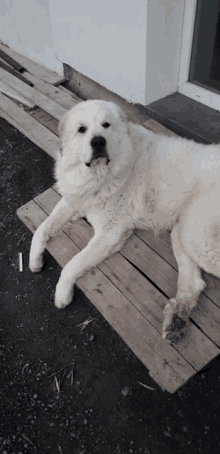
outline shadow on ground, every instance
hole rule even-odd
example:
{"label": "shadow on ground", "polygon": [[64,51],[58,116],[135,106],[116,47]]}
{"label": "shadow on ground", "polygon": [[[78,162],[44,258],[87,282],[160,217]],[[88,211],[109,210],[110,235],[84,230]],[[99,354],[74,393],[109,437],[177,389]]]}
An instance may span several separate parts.
{"label": "shadow on ground", "polygon": [[[220,414],[220,363],[218,357],[204,370],[194,377],[175,396],[162,391],[148,375],[148,371],[134,355],[80,290],[76,290],[74,303],[64,310],[59,311],[54,307],[53,300],[54,291],[61,269],[50,255],[46,253],[47,265],[39,275],[32,275],[28,268],[28,257],[32,234],[20,221],[16,215],[16,209],[47,189],[53,184],[53,160],[7,122],[0,118],[0,144],[1,242],[1,316],[0,323],[1,387],[0,450],[2,454],[48,453],[53,454],[136,454],[140,453],[155,454],[197,453],[207,454],[220,452],[219,420]],[[23,252],[24,268],[23,274],[18,272],[18,252]],[[83,331],[79,325],[90,317],[94,319]],[[144,388],[138,382],[144,383],[154,390]]]}

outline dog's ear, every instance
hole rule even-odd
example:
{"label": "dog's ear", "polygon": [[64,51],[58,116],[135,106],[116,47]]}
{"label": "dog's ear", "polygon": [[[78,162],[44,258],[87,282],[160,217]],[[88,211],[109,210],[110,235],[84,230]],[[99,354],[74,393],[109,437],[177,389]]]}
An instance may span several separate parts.
{"label": "dog's ear", "polygon": [[126,113],[122,107],[116,102],[110,102],[107,100],[106,100],[108,103],[111,109],[115,114],[117,116],[119,116],[120,121],[123,123],[127,123],[128,121],[128,117]]}
{"label": "dog's ear", "polygon": [[67,112],[61,119],[59,122],[58,131],[59,131],[60,145],[60,150],[59,150],[62,157],[63,150],[67,142],[67,125],[69,114],[69,112]]}
{"label": "dog's ear", "polygon": [[120,107],[119,108],[119,112],[120,120],[124,123],[128,123],[129,120],[127,115],[125,111]]}
{"label": "dog's ear", "polygon": [[148,145],[150,137],[149,136],[148,132],[145,128],[140,125],[129,122],[128,125],[128,131],[131,141],[133,145],[134,149],[137,149],[142,142],[144,142],[146,146],[147,145]]}

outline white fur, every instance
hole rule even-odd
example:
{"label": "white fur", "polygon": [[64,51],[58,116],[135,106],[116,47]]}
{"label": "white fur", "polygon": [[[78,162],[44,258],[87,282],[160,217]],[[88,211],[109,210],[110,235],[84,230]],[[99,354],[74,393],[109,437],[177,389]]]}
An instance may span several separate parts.
{"label": "white fur", "polygon": [[[205,285],[201,278],[200,267],[220,278],[220,211],[219,207],[220,181],[219,175],[220,157],[220,146],[204,146],[188,140],[157,135],[140,126],[128,122],[125,115],[118,106],[112,103],[95,100],[80,103],[66,114],[60,122],[61,152],[55,170],[59,188],[62,198],[51,214],[36,231],[33,238],[30,255],[30,268],[34,273],[42,268],[42,256],[48,239],[70,219],[86,217],[95,230],[94,236],[85,248],[66,265],[62,272],[56,290],[55,303],[58,308],[64,307],[72,301],[74,283],[85,271],[101,262],[110,254],[119,250],[135,228],[153,228],[156,233],[163,229],[173,229],[172,238],[173,249],[179,268],[178,295],[166,305],[163,329],[163,337],[171,338],[173,333],[176,340],[180,331],[173,321],[176,316],[187,322],[191,310],[195,305],[199,294]],[[110,162],[106,166],[106,160],[102,158],[95,160],[89,168],[86,164],[92,159],[91,139],[99,135],[106,139],[106,147]],[[87,128],[85,133],[78,132],[80,125]],[[107,128],[102,127],[105,122],[111,125]]]}

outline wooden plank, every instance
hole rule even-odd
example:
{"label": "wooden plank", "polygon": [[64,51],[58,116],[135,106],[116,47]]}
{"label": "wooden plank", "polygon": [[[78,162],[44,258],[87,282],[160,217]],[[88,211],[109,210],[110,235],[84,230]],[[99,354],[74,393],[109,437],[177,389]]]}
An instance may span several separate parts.
{"label": "wooden plank", "polygon": [[[101,269],[109,278],[114,284],[145,317],[152,325],[156,329],[162,334],[163,310],[167,301],[165,297],[143,276],[128,262],[119,255],[116,262],[114,255],[102,264],[101,265]],[[174,347],[197,371],[204,367],[210,360],[220,353],[219,349],[193,324],[191,322],[185,337],[179,344],[174,345]],[[107,265],[109,269],[106,272],[105,268]],[[201,350],[201,345],[204,345],[204,349]],[[131,268],[129,271],[129,264]],[[108,265],[112,262],[110,266]]]}
{"label": "wooden plank", "polygon": [[150,130],[154,133],[157,134],[161,134],[170,137],[180,137],[172,131],[165,127],[159,123],[152,119],[148,119],[143,125],[145,128]]}
{"label": "wooden plank", "polygon": [[26,98],[20,94],[0,80],[0,92],[10,97],[11,98],[16,99],[16,100],[30,108],[34,108],[35,106],[35,104],[30,101]]}
{"label": "wooden plank", "polygon": [[176,292],[177,288],[177,271],[175,270],[147,245],[139,238],[134,234],[130,240],[123,247],[121,250],[121,254],[126,258],[131,261],[160,288],[161,288],[164,293],[171,298],[175,297]]}
{"label": "wooden plank", "polygon": [[42,149],[55,159],[58,155],[60,146],[58,138],[46,128],[33,118],[27,113],[21,109],[12,101],[0,93],[0,115],[20,131],[33,142]]}
{"label": "wooden plank", "polygon": [[[78,285],[113,327],[150,371],[151,375],[158,381],[161,387],[173,393],[189,379],[195,372],[195,371],[173,348],[169,343],[163,341],[160,335],[141,314],[122,294],[99,269],[94,268],[76,282]],[[60,232],[48,242],[48,249],[62,267],[80,250],[68,237],[64,232]],[[29,227],[32,232],[41,224],[46,217],[45,213],[33,200],[19,209],[17,213],[20,219]]]}
{"label": "wooden plank", "polygon": [[6,53],[2,50],[0,48],[0,57],[7,62],[13,67],[19,71],[23,70],[25,68],[21,65],[16,61],[12,58]]}
{"label": "wooden plank", "polygon": [[[166,233],[161,234],[159,237],[156,237],[153,232],[149,231],[143,231],[137,230],[136,235],[140,238],[154,250],[158,254],[165,260],[174,268],[178,271],[178,266],[175,258],[173,254],[170,235]],[[203,277],[207,285],[203,292],[204,294],[220,308],[220,279],[203,271]]]}
{"label": "wooden plank", "polygon": [[[167,299],[123,257],[120,253],[116,253],[97,266],[149,322],[162,335],[163,312]],[[190,324],[187,334],[181,345],[175,345],[174,348],[179,352],[184,352],[184,357],[196,370],[200,370],[206,364],[218,354],[219,350],[195,325]],[[91,226],[82,219],[78,222],[70,223],[63,229],[68,236],[82,250],[93,236],[93,230]],[[60,199],[60,196],[51,188],[46,191],[35,198],[35,202],[49,215]],[[129,239],[127,243],[131,242],[134,236]],[[201,351],[201,345],[203,345],[203,349]]]}
{"label": "wooden plank", "polygon": [[[135,235],[124,245],[121,251],[122,255],[133,263],[161,289],[169,298],[173,298],[175,296],[177,289],[177,284],[178,272],[160,257],[157,254]],[[196,322],[206,335],[220,347],[220,309],[202,294],[205,297],[200,297],[198,305],[191,315],[191,319]]]}
{"label": "wooden plank", "polygon": [[60,84],[59,84],[55,86],[64,93],[73,98],[80,101],[80,102],[84,100],[80,98],[75,94],[71,91],[67,89],[67,88]]}
{"label": "wooden plank", "polygon": [[175,258],[173,252],[170,237],[170,235],[166,234],[160,234],[159,236],[155,235],[153,231],[149,230],[136,230],[136,235],[147,244],[159,255],[177,270],[178,266]]}
{"label": "wooden plank", "polygon": [[[131,349],[134,353],[150,371],[150,374],[161,387],[171,393],[175,392],[187,381],[175,371],[173,362],[166,359],[162,355],[167,356],[162,346],[160,349],[161,337],[156,331],[154,337],[152,333],[153,328],[145,319],[118,290],[101,271],[96,272],[94,277],[92,270],[89,277],[80,279],[78,284],[82,290]],[[189,378],[196,373],[193,369],[189,373],[187,362],[184,368]],[[156,335],[158,341],[156,343]]]}
{"label": "wooden plank", "polygon": [[50,114],[56,118],[56,119],[60,120],[67,111],[67,110],[52,100],[37,91],[33,88],[28,86],[28,85],[21,81],[11,74],[4,70],[5,69],[0,68],[0,79],[7,85],[14,89],[18,92]]}
{"label": "wooden plank", "polygon": [[12,74],[21,80],[26,83],[30,86],[33,86],[33,83],[28,80],[17,71],[16,71],[11,67],[7,64],[6,65],[0,57],[0,67],[8,72]]}
{"label": "wooden plank", "polygon": [[44,80],[52,84],[58,84],[63,82],[67,79],[64,77],[59,75],[55,72],[41,65],[22,55],[8,47],[0,43],[0,50],[1,50],[10,57],[14,60],[16,60],[20,65],[31,73]]}
{"label": "wooden plank", "polygon": [[41,80],[35,76],[25,71],[24,73],[23,73],[26,79],[34,84],[34,89],[51,99],[68,110],[72,108],[76,105],[82,100],[80,99],[75,99],[65,92],[62,92],[59,88],[49,84],[48,83]]}
{"label": "wooden plank", "polygon": [[220,309],[220,282],[219,278],[216,277],[205,272],[203,272],[203,277],[207,285],[207,286],[204,290],[204,294],[210,298]]}
{"label": "wooden plank", "polygon": [[52,116],[43,110],[39,107],[37,107],[32,111],[28,111],[29,115],[30,115],[44,126],[50,130],[51,132],[57,136],[59,136],[59,132],[58,127],[59,123],[57,119],[56,119]]}

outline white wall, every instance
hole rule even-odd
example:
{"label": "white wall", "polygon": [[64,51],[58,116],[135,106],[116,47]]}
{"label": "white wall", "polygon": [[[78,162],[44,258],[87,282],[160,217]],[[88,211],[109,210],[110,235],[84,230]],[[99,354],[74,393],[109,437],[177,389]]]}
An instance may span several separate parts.
{"label": "white wall", "polygon": [[147,17],[147,42],[146,81],[146,90],[145,105],[178,91],[178,84],[182,38],[184,12],[185,4],[185,0],[148,0]]}
{"label": "white wall", "polygon": [[179,67],[185,0],[138,0],[134,1],[120,0],[112,0],[108,2],[101,0],[85,0],[81,1],[65,0],[0,0],[0,39],[14,49],[62,75],[62,62],[66,63],[75,69],[119,95],[130,101],[148,104],[178,90]]}
{"label": "white wall", "polygon": [[63,68],[62,63],[58,61],[55,55],[50,18],[49,13],[48,0],[0,0],[0,39],[14,50],[24,55],[54,71],[63,76]]}
{"label": "white wall", "polygon": [[59,59],[90,78],[130,101],[144,103],[145,99],[146,57],[146,26],[147,0],[128,1],[124,0],[113,0],[109,1],[97,0],[72,1],[68,0],[49,0],[52,28],[55,50]]}

